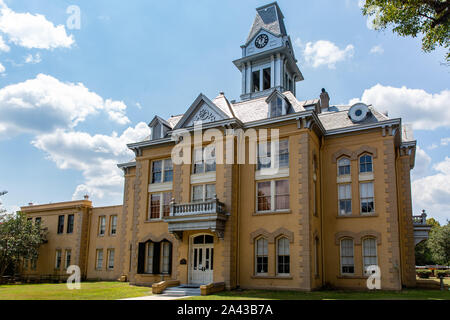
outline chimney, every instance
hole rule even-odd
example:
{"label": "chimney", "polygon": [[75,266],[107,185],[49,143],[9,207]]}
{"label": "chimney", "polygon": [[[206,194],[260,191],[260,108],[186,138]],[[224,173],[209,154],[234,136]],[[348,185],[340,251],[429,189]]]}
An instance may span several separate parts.
{"label": "chimney", "polygon": [[84,195],[84,200],[89,200],[89,195],[87,194]]}
{"label": "chimney", "polygon": [[30,202],[29,201],[28,206],[32,206],[33,204],[34,203]]}
{"label": "chimney", "polygon": [[[329,104],[330,98],[328,94],[324,88],[322,88],[320,96],[320,107],[322,111],[327,111],[329,108]],[[325,109],[327,110],[324,110]]]}

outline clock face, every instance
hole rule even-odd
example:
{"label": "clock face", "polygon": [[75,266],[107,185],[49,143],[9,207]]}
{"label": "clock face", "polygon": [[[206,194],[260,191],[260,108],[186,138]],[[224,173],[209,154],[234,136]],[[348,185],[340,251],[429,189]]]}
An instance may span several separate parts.
{"label": "clock face", "polygon": [[265,47],[267,44],[269,40],[268,36],[265,34],[260,34],[255,40],[255,46],[260,49]]}

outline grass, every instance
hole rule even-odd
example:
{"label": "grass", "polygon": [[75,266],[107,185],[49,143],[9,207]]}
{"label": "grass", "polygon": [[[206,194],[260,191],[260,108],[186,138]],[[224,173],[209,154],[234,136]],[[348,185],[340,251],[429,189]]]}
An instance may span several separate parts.
{"label": "grass", "polygon": [[15,285],[0,285],[0,300],[113,300],[151,295],[151,288],[132,286],[127,283],[117,282],[82,282],[80,290],[69,290],[65,283],[59,284],[37,284]]}
{"label": "grass", "polygon": [[185,299],[187,300],[257,300],[261,299],[276,300],[434,300],[439,299],[450,300],[450,291],[429,290],[411,289],[405,289],[400,292],[386,291],[366,291],[362,292],[348,291],[321,291],[307,292],[285,291],[246,290],[238,291],[226,291],[204,297],[193,297]]}

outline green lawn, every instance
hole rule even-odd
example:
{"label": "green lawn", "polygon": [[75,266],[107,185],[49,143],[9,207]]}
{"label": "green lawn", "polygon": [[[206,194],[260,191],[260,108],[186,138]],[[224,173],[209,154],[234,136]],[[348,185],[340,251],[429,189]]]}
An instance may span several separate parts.
{"label": "green lawn", "polygon": [[430,300],[441,299],[450,300],[450,291],[446,291],[442,292],[438,290],[421,290],[410,289],[399,292],[386,291],[368,292],[340,291],[322,291],[306,292],[284,291],[242,290],[244,291],[227,291],[204,297],[195,297],[187,298],[187,300],[200,300],[204,299],[213,300],[253,300],[260,299],[283,300]]}
{"label": "green lawn", "polygon": [[16,285],[0,285],[0,300],[111,300],[136,297],[151,295],[151,288],[143,287],[131,286],[127,283],[117,282],[83,282],[80,290],[69,290],[65,283],[59,284],[38,284]]}

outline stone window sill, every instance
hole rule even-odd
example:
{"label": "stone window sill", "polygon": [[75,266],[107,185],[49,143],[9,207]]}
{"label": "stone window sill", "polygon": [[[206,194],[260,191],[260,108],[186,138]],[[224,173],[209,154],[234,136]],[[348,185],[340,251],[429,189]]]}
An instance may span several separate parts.
{"label": "stone window sill", "polygon": [[338,278],[336,279],[367,279],[368,277],[369,276],[353,275],[341,275],[336,277]]}
{"label": "stone window sill", "polygon": [[338,215],[335,217],[339,219],[354,218],[364,218],[377,217],[380,215],[376,214],[361,214],[359,215]]}
{"label": "stone window sill", "polygon": [[291,280],[294,278],[291,276],[272,276],[258,275],[254,275],[250,277],[253,279],[272,279],[287,280]]}
{"label": "stone window sill", "polygon": [[251,215],[256,216],[275,215],[284,214],[290,214],[293,212],[290,210],[282,210],[278,211],[269,211],[255,212]]}

